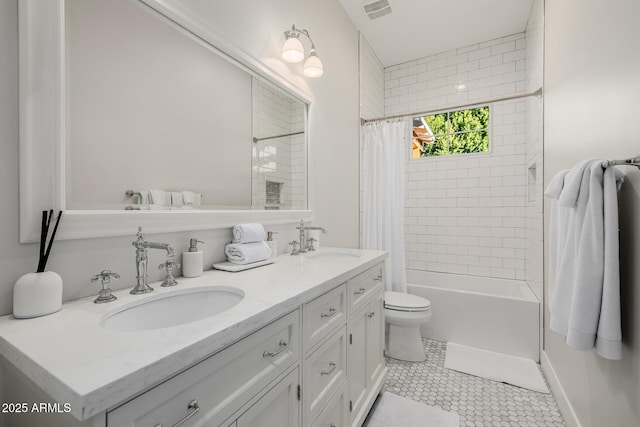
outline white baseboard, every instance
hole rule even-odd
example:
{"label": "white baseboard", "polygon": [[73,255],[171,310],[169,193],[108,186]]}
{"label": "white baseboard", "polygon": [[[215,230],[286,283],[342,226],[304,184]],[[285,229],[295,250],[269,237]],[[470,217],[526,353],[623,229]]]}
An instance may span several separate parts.
{"label": "white baseboard", "polygon": [[560,410],[568,427],[582,427],[582,426],[567,396],[545,351],[541,351],[541,367],[549,383],[552,393],[558,404]]}

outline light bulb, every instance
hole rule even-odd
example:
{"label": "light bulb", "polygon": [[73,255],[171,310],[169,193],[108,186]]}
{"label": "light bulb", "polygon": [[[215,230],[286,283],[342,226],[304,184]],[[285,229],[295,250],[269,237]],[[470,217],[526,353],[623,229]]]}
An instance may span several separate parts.
{"label": "light bulb", "polygon": [[304,64],[303,71],[304,75],[311,78],[315,78],[319,77],[323,75],[323,65],[321,61],[317,55],[314,49],[312,49],[309,56]]}
{"label": "light bulb", "polygon": [[301,62],[304,58],[304,48],[301,42],[297,37],[293,36],[288,36],[283,46],[282,51],[282,57],[286,62],[296,63]]}

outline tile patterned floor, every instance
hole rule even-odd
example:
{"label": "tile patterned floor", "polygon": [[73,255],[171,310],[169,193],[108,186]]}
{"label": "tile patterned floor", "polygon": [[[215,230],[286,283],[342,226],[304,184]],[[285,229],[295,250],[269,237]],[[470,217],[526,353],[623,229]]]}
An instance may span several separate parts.
{"label": "tile patterned floor", "polygon": [[428,359],[422,363],[405,362],[387,358],[389,372],[384,390],[442,409],[460,414],[460,427],[540,427],[564,427],[565,425],[554,397],[550,394],[544,394],[462,373],[444,368],[446,343],[437,341],[423,339]]}

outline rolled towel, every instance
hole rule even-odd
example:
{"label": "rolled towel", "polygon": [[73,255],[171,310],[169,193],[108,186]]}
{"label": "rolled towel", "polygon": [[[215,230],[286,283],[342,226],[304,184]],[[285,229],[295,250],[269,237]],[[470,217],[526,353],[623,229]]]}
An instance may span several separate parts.
{"label": "rolled towel", "polygon": [[266,235],[265,230],[262,224],[256,223],[247,223],[245,224],[238,224],[233,227],[233,239],[232,243],[248,243],[264,241]]}
{"label": "rolled towel", "polygon": [[234,264],[242,265],[265,260],[269,258],[271,254],[271,250],[266,242],[260,241],[261,242],[247,243],[231,243],[226,245],[225,250],[225,254],[227,255],[228,261]]}

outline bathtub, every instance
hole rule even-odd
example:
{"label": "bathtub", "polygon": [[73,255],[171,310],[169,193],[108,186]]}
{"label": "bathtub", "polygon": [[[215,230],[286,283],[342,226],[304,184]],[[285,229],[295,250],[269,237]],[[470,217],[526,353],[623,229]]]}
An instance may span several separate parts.
{"label": "bathtub", "polygon": [[511,280],[414,270],[407,270],[408,292],[428,299],[432,306],[432,319],[421,327],[421,336],[440,341],[449,341],[474,347],[531,359],[539,362],[540,304],[535,295],[524,281]]}

